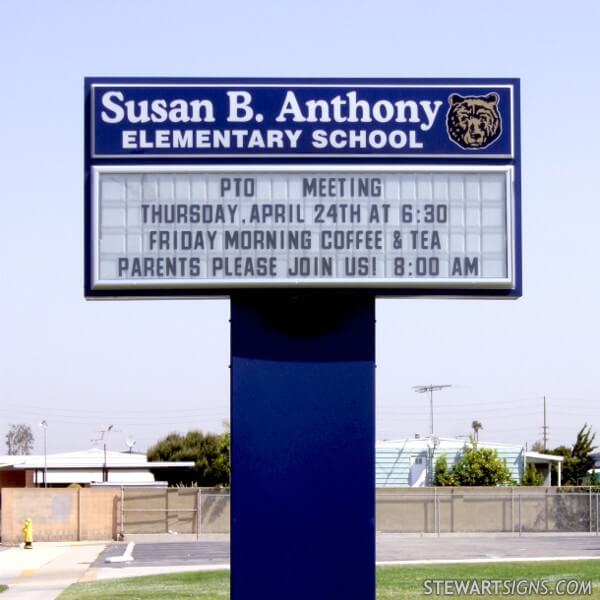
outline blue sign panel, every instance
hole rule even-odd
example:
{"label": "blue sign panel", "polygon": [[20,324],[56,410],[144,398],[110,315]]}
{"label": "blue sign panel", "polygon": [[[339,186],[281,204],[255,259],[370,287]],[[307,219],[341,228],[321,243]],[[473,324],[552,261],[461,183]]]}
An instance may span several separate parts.
{"label": "blue sign panel", "polygon": [[239,290],[291,289],[370,292],[380,296],[480,296],[513,298],[521,296],[520,119],[519,79],[291,79],[87,78],[86,83],[85,155],[86,233],[86,293],[87,298],[203,296],[228,296]]}
{"label": "blue sign panel", "polygon": [[341,157],[384,156],[452,159],[513,158],[515,154],[514,118],[516,81],[511,80],[437,83],[390,80],[375,82],[369,80],[310,82],[199,81],[193,80],[166,83],[108,80],[91,83],[91,157],[170,157]]}

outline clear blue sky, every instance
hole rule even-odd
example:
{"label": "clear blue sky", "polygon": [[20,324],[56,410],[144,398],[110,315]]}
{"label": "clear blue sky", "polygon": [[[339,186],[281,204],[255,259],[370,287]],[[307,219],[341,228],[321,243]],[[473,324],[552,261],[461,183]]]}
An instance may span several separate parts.
{"label": "clear blue sky", "polygon": [[0,5],[0,54],[2,65],[0,113],[0,436],[12,422],[31,423],[41,450],[39,420],[47,419],[49,452],[87,448],[101,427],[114,423],[113,449],[124,448],[125,435],[133,436],[142,450],[171,430],[219,430],[229,411],[228,301],[86,302],[83,298],[83,79],[85,75],[162,76],[266,76],[521,77],[522,85],[524,297],[517,301],[383,300],[377,304],[377,390],[379,438],[401,437],[428,430],[427,398],[411,391],[414,384],[450,383],[456,386],[436,395],[436,434],[465,435],[473,418],[483,422],[482,439],[501,442],[533,442],[541,436],[543,394],[547,396],[551,444],[571,443],[584,421],[600,427],[598,372],[600,329],[600,196],[599,192],[600,76],[598,69],[600,6],[597,2],[411,2],[397,1],[208,2],[173,0],[67,1],[4,0]]}

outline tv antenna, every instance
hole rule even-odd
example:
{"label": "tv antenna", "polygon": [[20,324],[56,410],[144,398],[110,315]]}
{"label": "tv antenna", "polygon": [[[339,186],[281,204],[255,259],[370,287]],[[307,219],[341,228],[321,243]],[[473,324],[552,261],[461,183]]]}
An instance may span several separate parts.
{"label": "tv antenna", "polygon": [[430,407],[430,435],[433,436],[434,432],[434,420],[433,397],[433,392],[436,391],[443,390],[441,389],[452,387],[452,384],[441,384],[435,385],[432,384],[428,385],[424,385],[412,386],[416,393],[429,393]]}
{"label": "tv antenna", "polygon": [[114,425],[112,424],[97,432],[101,434],[101,436],[99,439],[91,441],[95,441],[102,442],[103,444],[104,461],[103,468],[103,482],[107,482],[108,480],[107,448],[109,438],[111,433],[121,432],[121,430],[114,429]]}
{"label": "tv antenna", "polygon": [[128,448],[129,453],[132,453],[133,447],[134,447],[136,443],[135,438],[134,440],[132,436],[127,436],[126,440],[126,444]]}

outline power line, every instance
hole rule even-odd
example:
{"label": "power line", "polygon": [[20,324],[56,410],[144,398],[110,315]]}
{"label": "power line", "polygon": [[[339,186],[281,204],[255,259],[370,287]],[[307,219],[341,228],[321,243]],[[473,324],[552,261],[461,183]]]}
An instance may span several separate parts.
{"label": "power line", "polygon": [[[74,412],[92,414],[104,413],[107,409],[86,409],[71,407],[63,407],[34,405],[4,401],[3,406],[12,406],[16,408],[23,409],[39,410],[57,412]],[[182,408],[146,409],[135,410],[133,409],[124,409],[108,407],[112,412],[127,414],[166,413],[170,414],[174,412],[187,413],[192,413],[213,410],[213,407],[200,407],[194,408]],[[8,410],[5,408],[0,408],[0,410]]]}
{"label": "power line", "polygon": [[[0,412],[14,412],[15,408],[20,412],[32,412],[43,411],[44,415],[49,414],[67,413],[63,416],[83,416],[89,415],[90,420],[94,415],[106,413],[106,409],[96,409],[50,405],[25,404],[21,402],[14,402],[3,400],[3,405],[0,409]],[[199,406],[194,408],[182,407],[135,409],[126,409],[115,407],[108,407],[112,414],[117,414],[124,417],[133,417],[141,414],[153,418],[159,419],[161,414],[166,414],[170,416],[179,416],[209,413],[216,410],[213,406]],[[522,407],[524,402],[539,402],[539,396],[535,398],[529,397],[525,398],[503,399],[492,401],[476,401],[477,409],[494,410],[500,407],[508,407],[515,406]],[[568,407],[564,405],[554,406],[555,410],[570,410],[574,408],[579,408],[595,412],[600,412],[600,406],[593,400],[586,401],[582,398],[552,397],[554,401],[568,403]],[[471,410],[474,406],[474,402],[459,401],[452,404],[452,410],[462,408]],[[420,411],[404,410],[402,414],[420,413]],[[223,399],[222,405],[228,405],[227,399]]]}

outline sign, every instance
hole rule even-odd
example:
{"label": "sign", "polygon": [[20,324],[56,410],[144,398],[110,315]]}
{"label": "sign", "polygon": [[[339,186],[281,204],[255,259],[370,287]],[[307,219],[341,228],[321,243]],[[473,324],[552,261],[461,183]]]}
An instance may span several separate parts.
{"label": "sign", "polygon": [[250,282],[258,287],[326,284],[349,287],[398,286],[481,286],[510,287],[515,284],[511,251],[513,234],[512,172],[505,167],[471,168],[400,168],[300,169],[264,167],[236,171],[197,167],[169,169],[158,167],[117,170],[108,166],[94,169],[94,217],[96,236],[94,286],[98,288],[165,287],[169,288],[242,287]]}
{"label": "sign", "polygon": [[520,295],[520,209],[519,194],[518,81],[290,80],[86,80],[88,113],[86,146],[87,214],[86,292],[87,296],[218,295],[245,288],[338,288],[370,290],[380,294]]}
{"label": "sign", "polygon": [[352,84],[326,83],[181,82],[177,83],[91,83],[91,158],[179,157],[214,157],[237,158],[251,156],[317,157],[322,156],[411,156],[425,158],[513,158],[515,154],[514,125],[514,84],[441,84],[388,82],[370,83],[359,80]]}
{"label": "sign", "polygon": [[[375,598],[375,296],[380,295],[432,295],[518,297],[521,293],[519,88],[518,80],[286,79],[86,79],[85,199],[85,289],[87,298],[231,295],[232,546],[231,599],[302,600],[315,592],[330,599]],[[278,576],[265,581],[261,561],[275,539],[279,547],[270,567]],[[325,527],[332,542],[323,541]],[[356,488],[348,495],[348,480]]]}

